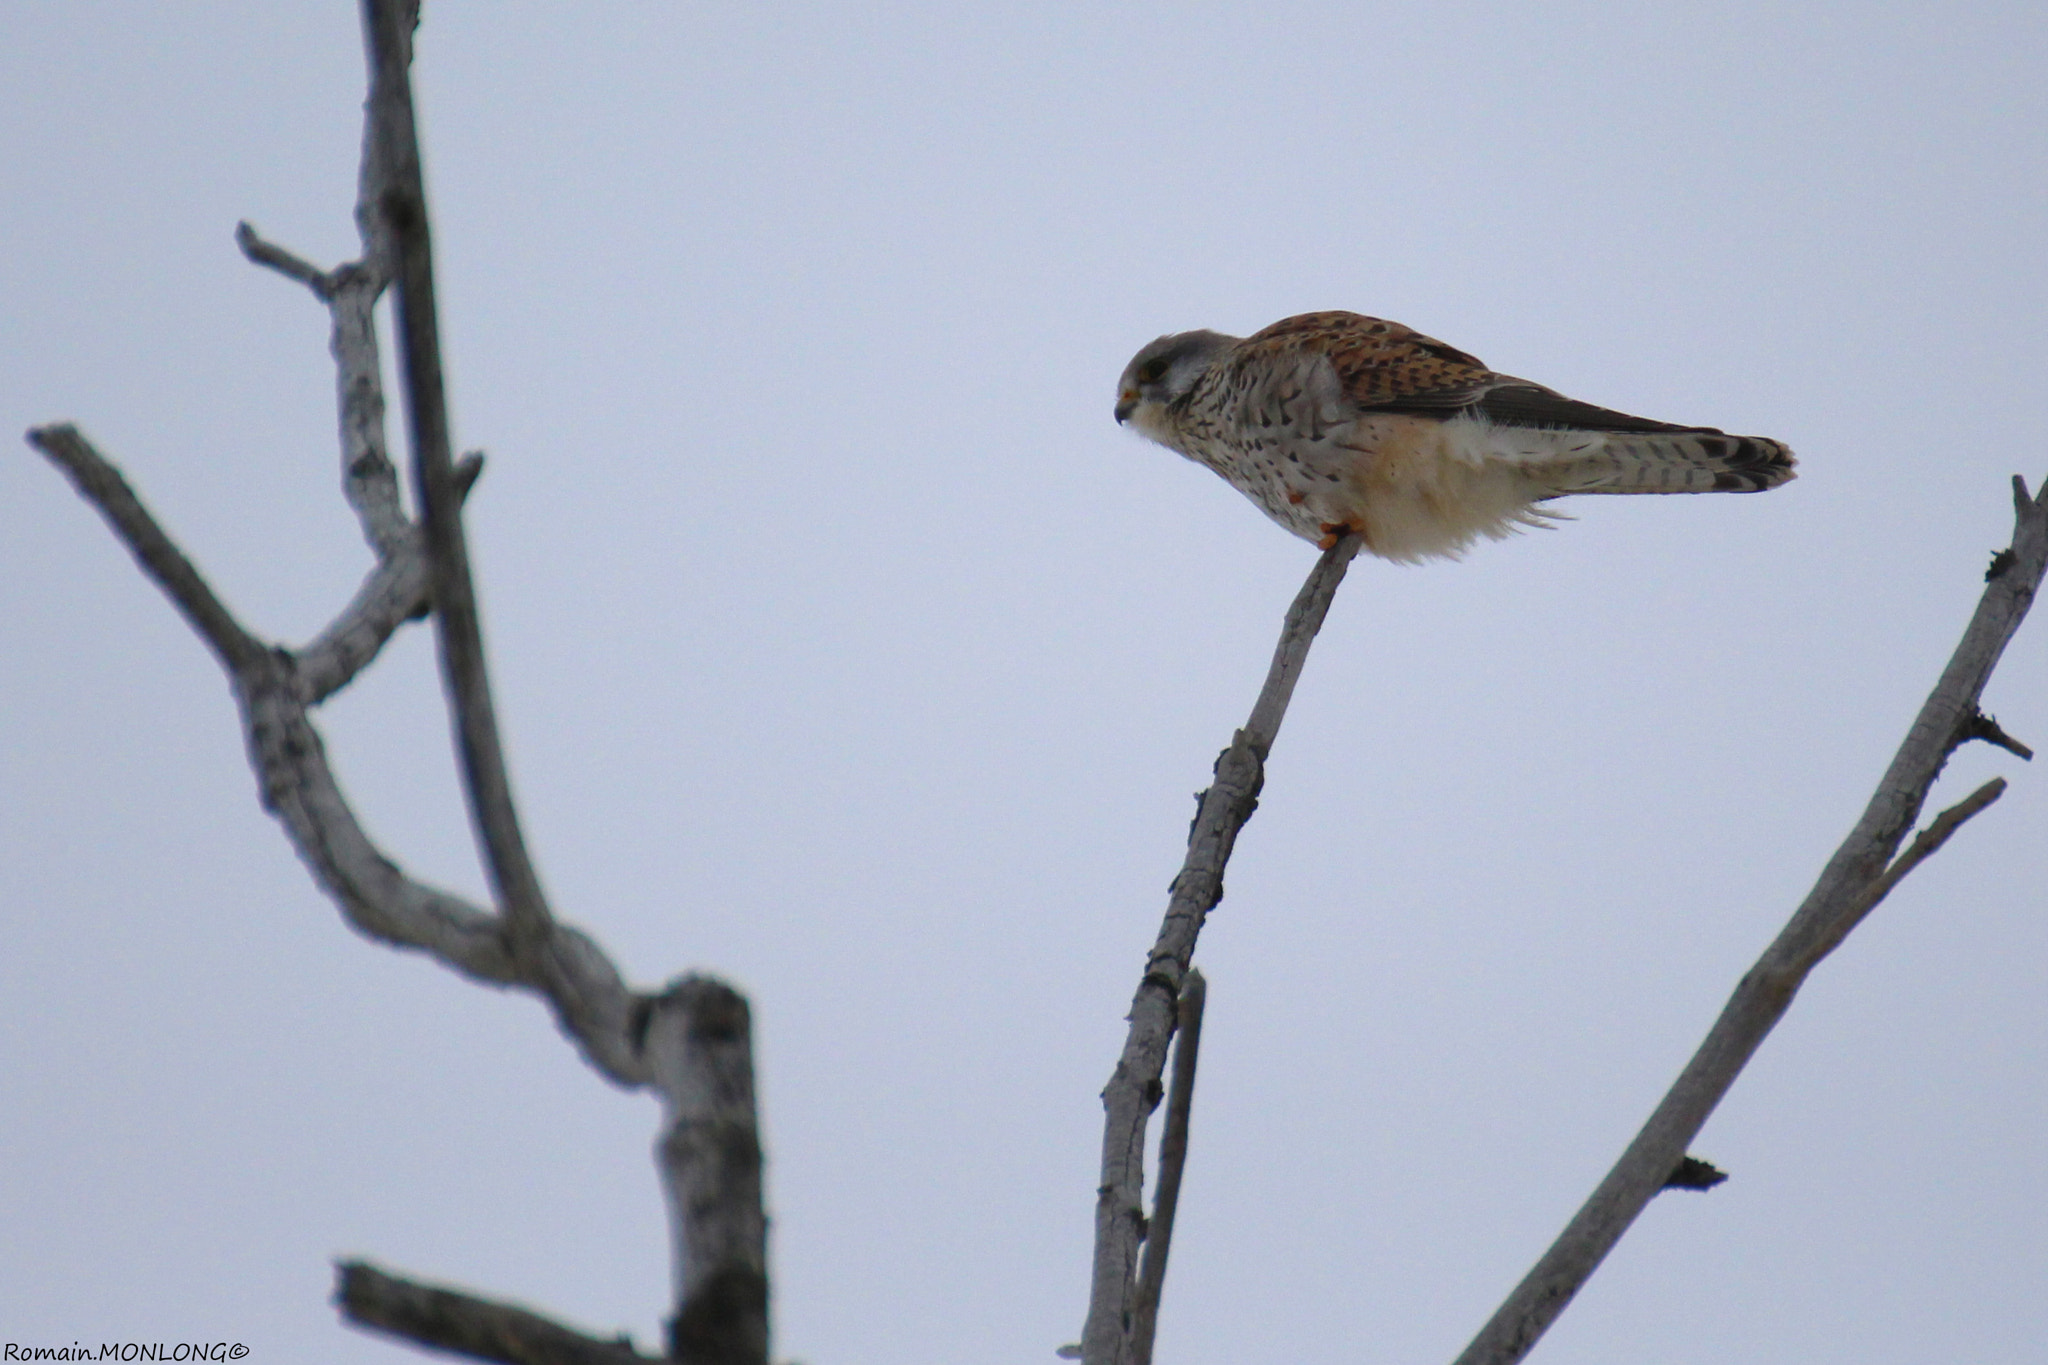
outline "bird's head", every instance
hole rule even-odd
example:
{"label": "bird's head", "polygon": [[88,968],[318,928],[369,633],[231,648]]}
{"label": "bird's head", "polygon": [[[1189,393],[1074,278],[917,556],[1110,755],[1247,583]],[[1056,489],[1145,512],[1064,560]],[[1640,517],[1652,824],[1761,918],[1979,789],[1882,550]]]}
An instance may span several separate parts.
{"label": "bird's head", "polygon": [[1239,339],[1211,331],[1198,330],[1161,337],[1140,350],[1125,369],[1119,383],[1115,414],[1118,423],[1127,423],[1153,439],[1169,445],[1172,428],[1167,408],[1190,393],[1202,374]]}

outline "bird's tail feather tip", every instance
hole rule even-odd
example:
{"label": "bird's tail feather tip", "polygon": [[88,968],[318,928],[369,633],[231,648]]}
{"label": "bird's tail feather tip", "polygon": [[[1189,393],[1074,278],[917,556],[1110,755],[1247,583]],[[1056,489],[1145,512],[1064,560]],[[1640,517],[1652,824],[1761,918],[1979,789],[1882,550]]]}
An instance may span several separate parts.
{"label": "bird's tail feather tip", "polygon": [[1722,457],[1728,467],[1716,475],[1714,491],[1741,492],[1762,492],[1779,486],[1796,478],[1796,460],[1789,447],[1779,441],[1757,437],[1729,437]]}

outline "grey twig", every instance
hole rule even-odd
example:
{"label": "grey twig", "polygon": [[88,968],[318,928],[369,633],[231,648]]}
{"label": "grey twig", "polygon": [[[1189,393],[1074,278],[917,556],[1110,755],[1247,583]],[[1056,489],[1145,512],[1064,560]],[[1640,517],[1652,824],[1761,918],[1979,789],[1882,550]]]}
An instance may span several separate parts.
{"label": "grey twig", "polygon": [[391,1275],[363,1261],[337,1262],[336,1303],[350,1322],[433,1350],[506,1365],[640,1365],[668,1358],[641,1355],[624,1336],[610,1341],[589,1336],[522,1308]]}
{"label": "grey twig", "polygon": [[1130,1359],[1137,1254],[1143,1235],[1144,1138],[1149,1115],[1160,1099],[1162,1073],[1176,1008],[1201,927],[1222,896],[1224,872],[1238,833],[1255,809],[1263,771],[1309,649],[1351,560],[1362,546],[1357,537],[1349,535],[1321,556],[1287,613],[1266,681],[1247,723],[1217,759],[1213,784],[1202,794],[1183,866],[1171,885],[1169,906],[1132,1004],[1126,1042],[1103,1096],[1106,1118],[1095,1220],[1095,1244],[1089,1309],[1081,1344],[1085,1365],[1125,1365]]}
{"label": "grey twig", "polygon": [[263,239],[250,223],[243,221],[236,226],[236,243],[251,262],[273,270],[307,287],[324,302],[332,299],[335,284],[329,274],[287,250]]}
{"label": "grey twig", "polygon": [[1944,845],[1960,826],[1996,801],[2008,787],[2004,777],[1989,780],[1956,805],[1941,812],[1883,872],[1835,914],[1820,933],[1814,934],[1788,962],[1801,978],[1830,953],[1852,932],[1907,874]]}
{"label": "grey twig", "polygon": [[373,568],[339,616],[299,652],[301,681],[309,704],[318,704],[346,686],[372,662],[399,627],[425,613],[430,605],[427,565],[423,549],[416,545],[403,548]]}
{"label": "grey twig", "polygon": [[[335,360],[338,425],[343,494],[356,514],[366,541],[382,560],[391,557],[413,528],[403,508],[397,474],[389,456],[381,350],[375,319],[376,306],[386,287],[388,253],[377,232],[365,231],[363,261],[332,271],[333,290],[328,302],[332,324],[330,350]],[[375,185],[366,183],[366,191],[375,193]]]}
{"label": "grey twig", "polygon": [[1930,788],[1953,749],[1968,738],[1981,695],[2006,645],[2024,618],[2048,567],[2048,497],[2030,497],[2023,480],[2014,478],[2016,529],[2011,549],[2001,554],[1965,634],[1863,813],[1789,923],[1739,984],[1703,1043],[1628,1149],[1567,1227],[1458,1359],[1458,1365],[1508,1365],[1526,1354],[1675,1170],[1691,1142],[1812,971],[1911,869],[1937,850],[1962,823],[1997,799],[2005,784],[1995,779],[1931,822],[1901,856],[1893,856],[1918,816]]}
{"label": "grey twig", "polygon": [[295,254],[262,238],[247,221],[238,225],[235,238],[246,258],[307,286],[327,306],[332,323],[330,349],[336,364],[337,398],[344,495],[357,514],[365,536],[380,560],[389,560],[405,546],[411,526],[401,505],[396,474],[387,454],[381,352],[373,313],[388,280],[389,247],[376,216],[364,209],[384,192],[379,164],[366,141],[356,213],[364,249],[363,259],[323,272]]}
{"label": "grey twig", "polygon": [[1363,546],[1357,536],[1347,536],[1320,557],[1285,617],[1268,673],[1244,731],[1261,762],[1269,756],[1309,651],[1352,560]]}
{"label": "grey twig", "polygon": [[157,582],[196,631],[206,640],[225,669],[235,674],[255,666],[266,652],[263,644],[243,628],[136,496],[118,469],[103,459],[73,425],[59,424],[29,430],[26,440],[65,472],[83,497],[93,504],[125,543],[147,575]]}
{"label": "grey twig", "polygon": [[1154,1210],[1147,1228],[1134,1298],[1131,1354],[1133,1365],[1150,1365],[1178,1201],[1186,1161],[1195,1080],[1207,983],[1199,969],[1189,967],[1178,1003],[1172,1069],[1160,1150],[1160,1168],[1154,1195]]}

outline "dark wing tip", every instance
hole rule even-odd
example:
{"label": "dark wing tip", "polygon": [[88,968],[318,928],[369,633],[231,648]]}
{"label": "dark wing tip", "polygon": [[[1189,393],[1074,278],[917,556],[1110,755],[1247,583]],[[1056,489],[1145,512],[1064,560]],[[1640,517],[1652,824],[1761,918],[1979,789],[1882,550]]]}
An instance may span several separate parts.
{"label": "dark wing tip", "polygon": [[1475,396],[1467,409],[1471,414],[1504,426],[1634,433],[1704,431],[1718,436],[1718,430],[1650,420],[1569,398],[1540,384],[1507,376],[1496,376],[1493,382]]}

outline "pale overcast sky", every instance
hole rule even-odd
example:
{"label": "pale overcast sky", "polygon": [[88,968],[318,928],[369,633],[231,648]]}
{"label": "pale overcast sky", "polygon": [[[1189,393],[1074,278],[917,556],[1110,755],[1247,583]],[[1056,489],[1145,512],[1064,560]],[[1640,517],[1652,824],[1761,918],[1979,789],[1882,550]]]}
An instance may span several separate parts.
{"label": "pale overcast sky", "polygon": [[[1114,426],[1113,382],[1132,351],[1165,330],[1247,331],[1315,307],[1387,315],[1588,402],[1788,441],[1802,477],[1767,497],[1584,500],[1575,522],[1421,569],[1361,562],[1335,604],[1198,958],[1213,982],[1200,1099],[1159,1353],[1175,1365],[1447,1361],[1540,1252],[1626,1141],[1860,810],[2010,536],[2009,475],[2048,475],[2038,412],[2048,346],[2048,9],[2014,4],[760,5],[429,1],[418,66],[458,441],[491,454],[470,513],[502,716],[543,877],[640,985],[709,968],[752,995],[769,1147],[778,1356],[818,1365],[1048,1361],[1083,1318],[1103,1085],[1207,768],[1248,709],[1283,610],[1314,556],[1215,478]],[[226,687],[210,658],[65,481],[24,445],[0,461],[0,1228],[0,1342],[239,1340],[255,1363],[405,1359],[335,1322],[329,1260],[355,1254],[653,1341],[669,1276],[647,1097],[622,1095],[581,1065],[534,1000],[487,991],[347,931],[258,806]],[[237,218],[324,264],[348,257],[363,69],[351,3],[16,3],[0,59],[0,417],[82,423],[254,628],[298,642],[341,606],[368,562],[337,482],[324,311],[233,249]],[[2002,773],[2015,785],[1825,964],[1695,1148],[1733,1174],[1712,1194],[1661,1197],[1536,1353],[1536,1361],[1821,1365],[2037,1359],[2048,1336],[2047,771],[1978,745],[1955,758],[1938,803]],[[331,750],[372,831],[419,876],[479,892],[425,631],[411,631],[323,716]],[[1986,698],[2010,732],[2048,746],[2048,621],[2029,623]]]}

